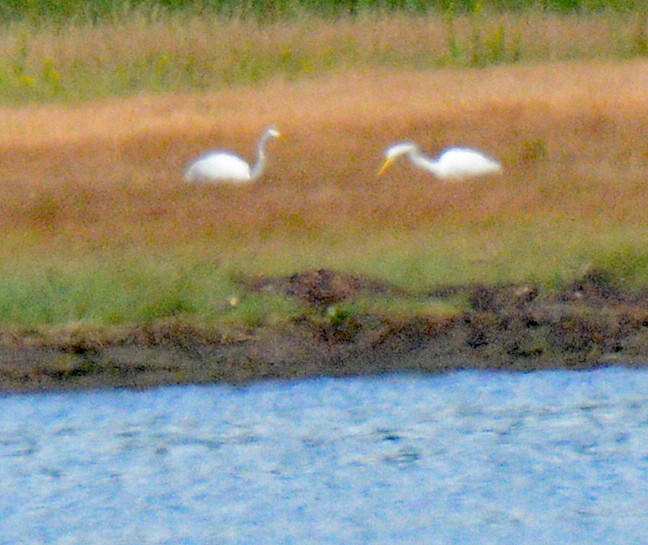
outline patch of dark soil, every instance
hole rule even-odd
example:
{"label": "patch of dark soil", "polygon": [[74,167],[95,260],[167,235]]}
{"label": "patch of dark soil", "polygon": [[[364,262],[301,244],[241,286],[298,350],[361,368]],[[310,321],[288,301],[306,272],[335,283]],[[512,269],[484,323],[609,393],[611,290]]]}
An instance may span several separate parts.
{"label": "patch of dark soil", "polygon": [[346,376],[408,371],[434,373],[460,369],[484,369],[518,371],[555,368],[584,369],[613,365],[648,366],[648,294],[623,290],[605,271],[592,271],[564,290],[544,295],[536,286],[459,286],[446,289],[448,298],[464,294],[472,309],[449,318],[431,316],[405,319],[340,312],[335,303],[352,300],[364,292],[387,298],[404,293],[387,285],[320,269],[278,279],[262,278],[247,280],[249,289],[269,290],[286,297],[296,298],[305,305],[302,318],[280,326],[261,326],[237,335],[222,336],[218,331],[207,331],[175,322],[163,322],[135,327],[112,336],[64,333],[55,338],[40,339],[32,332],[27,335],[0,334],[0,391],[25,391],[74,388],[119,387],[142,388],[161,385],[216,382],[239,383],[268,379],[291,379],[321,376]]}
{"label": "patch of dark soil", "polygon": [[294,298],[310,306],[324,308],[336,303],[353,300],[363,293],[376,295],[393,296],[404,291],[388,284],[348,274],[340,274],[327,269],[319,269],[277,278],[261,277],[245,280],[248,288],[258,291],[267,291]]}
{"label": "patch of dark soil", "polygon": [[582,302],[587,305],[601,308],[608,305],[628,305],[635,306],[648,304],[648,294],[645,290],[637,291],[629,291],[623,289],[621,280],[611,271],[597,267],[592,267],[579,279],[575,281],[566,289],[558,292],[553,296],[554,301],[571,302]]}

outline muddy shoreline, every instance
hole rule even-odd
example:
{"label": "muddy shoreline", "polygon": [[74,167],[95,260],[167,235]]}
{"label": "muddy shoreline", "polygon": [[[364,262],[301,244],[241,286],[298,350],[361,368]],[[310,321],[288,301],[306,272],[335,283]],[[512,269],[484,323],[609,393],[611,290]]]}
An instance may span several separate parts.
{"label": "muddy shoreline", "polygon": [[0,392],[23,392],[99,388],[144,388],[176,384],[232,383],[239,384],[272,379],[300,379],[324,376],[351,376],[401,372],[440,373],[463,369],[500,370],[522,372],[546,369],[586,370],[604,366],[648,367],[648,291],[623,291],[607,271],[593,270],[564,290],[543,294],[535,286],[460,286],[429,294],[436,299],[464,294],[470,305],[468,310],[449,317],[392,318],[374,315],[331,315],[331,306],[368,290],[389,296],[390,287],[329,271],[312,271],[281,279],[256,280],[250,289],[273,290],[304,303],[304,316],[278,327],[263,326],[233,335],[201,330],[171,321],[130,328],[107,340],[72,333],[50,340],[28,335],[4,335],[0,347]]}

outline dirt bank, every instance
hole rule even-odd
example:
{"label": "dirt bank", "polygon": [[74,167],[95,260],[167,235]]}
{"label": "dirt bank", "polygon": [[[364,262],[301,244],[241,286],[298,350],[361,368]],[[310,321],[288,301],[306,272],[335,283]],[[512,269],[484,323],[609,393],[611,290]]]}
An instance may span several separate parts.
{"label": "dirt bank", "polygon": [[395,288],[323,269],[283,278],[265,278],[250,280],[249,289],[269,290],[300,301],[304,306],[303,316],[287,325],[259,328],[226,336],[173,323],[158,323],[126,330],[108,340],[97,340],[90,335],[66,334],[47,340],[31,335],[4,336],[0,353],[0,391],[27,391],[108,387],[146,388],[159,385],[215,382],[238,383],[268,379],[295,379],[322,376],[340,376],[403,372],[439,373],[460,369],[483,369],[525,371],[554,368],[587,369],[611,365],[648,366],[648,292],[628,292],[620,289],[609,272],[594,269],[565,290],[544,294],[535,286],[459,286],[426,295],[433,299],[465,296],[471,310],[447,318],[423,317],[392,319],[381,316],[330,312],[334,305],[368,292],[390,298]]}

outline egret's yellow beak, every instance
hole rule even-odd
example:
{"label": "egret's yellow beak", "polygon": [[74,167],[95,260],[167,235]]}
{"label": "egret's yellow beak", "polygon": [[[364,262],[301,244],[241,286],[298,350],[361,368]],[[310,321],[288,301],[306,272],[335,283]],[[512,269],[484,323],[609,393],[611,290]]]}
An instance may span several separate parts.
{"label": "egret's yellow beak", "polygon": [[388,158],[383,165],[381,169],[377,172],[377,176],[379,176],[383,174],[393,163],[394,162],[393,159]]}

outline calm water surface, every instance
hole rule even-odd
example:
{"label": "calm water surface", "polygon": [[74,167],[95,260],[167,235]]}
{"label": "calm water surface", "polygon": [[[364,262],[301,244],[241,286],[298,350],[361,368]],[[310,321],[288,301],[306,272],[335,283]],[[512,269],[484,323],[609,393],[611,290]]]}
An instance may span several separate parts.
{"label": "calm water surface", "polygon": [[633,370],[602,370],[582,373],[554,372],[523,374],[461,373],[438,376],[398,376],[263,384],[242,388],[220,386],[164,388],[144,392],[112,391],[0,396],[0,545],[41,543],[98,545],[187,544],[557,544],[647,544],[648,529],[648,372]]}

